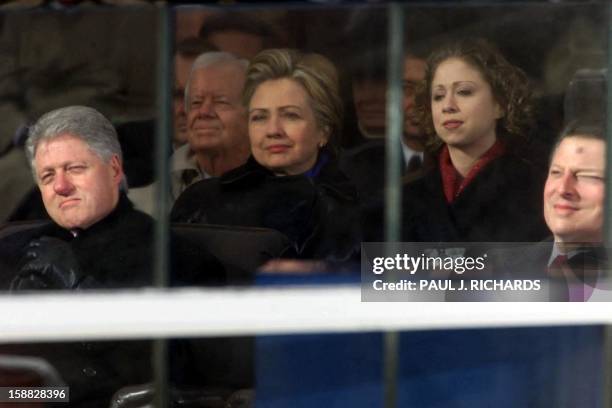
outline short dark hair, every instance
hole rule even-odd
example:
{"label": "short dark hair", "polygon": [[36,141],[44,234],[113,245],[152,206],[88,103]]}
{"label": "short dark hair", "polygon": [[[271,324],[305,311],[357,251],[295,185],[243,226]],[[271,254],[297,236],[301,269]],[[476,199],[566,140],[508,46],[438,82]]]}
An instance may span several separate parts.
{"label": "short dark hair", "polygon": [[572,137],[578,137],[590,139],[599,140],[606,142],[606,130],[604,122],[596,121],[588,121],[574,120],[567,125],[561,132],[555,141],[549,157],[549,163],[551,162],[555,152],[561,143],[566,139]]}

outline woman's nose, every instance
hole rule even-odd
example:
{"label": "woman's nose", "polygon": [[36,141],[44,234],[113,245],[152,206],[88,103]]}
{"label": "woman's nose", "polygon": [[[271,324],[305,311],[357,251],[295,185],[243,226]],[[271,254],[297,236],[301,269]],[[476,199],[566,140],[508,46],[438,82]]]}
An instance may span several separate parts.
{"label": "woman's nose", "polygon": [[443,112],[456,112],[458,109],[454,95],[450,94],[444,97],[443,104]]}
{"label": "woman's nose", "polygon": [[281,124],[278,116],[271,116],[267,122],[266,130],[266,134],[269,136],[274,137],[280,136],[282,133],[282,126]]}

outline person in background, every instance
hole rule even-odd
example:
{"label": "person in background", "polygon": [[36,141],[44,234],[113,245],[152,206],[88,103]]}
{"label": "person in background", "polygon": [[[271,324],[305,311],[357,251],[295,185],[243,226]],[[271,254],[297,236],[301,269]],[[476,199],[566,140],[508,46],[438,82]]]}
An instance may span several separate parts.
{"label": "person in background", "polygon": [[[362,223],[365,237],[367,241],[383,241],[383,217],[386,155],[385,138],[381,139],[372,140],[345,151],[340,161],[340,168],[347,175],[357,188],[361,198],[363,217]],[[433,159],[430,155],[425,155],[425,145],[426,137],[424,132],[418,124],[415,112],[415,94],[418,84],[425,78],[425,59],[415,50],[408,50],[405,56],[402,79],[403,95],[403,102],[402,106],[404,118],[401,143],[403,176],[404,180],[414,180],[423,174],[424,170],[432,165]],[[380,121],[386,121],[386,103],[384,96],[387,85],[386,81],[382,81],[380,85],[383,89],[378,102],[382,109]],[[386,132],[386,124],[382,131]]]}
{"label": "person in background", "polygon": [[[194,61],[187,81],[183,103],[185,119],[184,126],[187,132],[187,143],[177,148],[170,158],[170,180],[169,203],[173,204],[182,192],[197,181],[218,176],[245,163],[250,153],[247,129],[247,114],[240,100],[245,78],[245,73],[248,62],[229,53],[213,51],[201,54]],[[155,210],[154,189],[155,184],[151,184],[141,189],[130,189],[130,197],[136,198],[139,209],[153,215]],[[175,98],[175,113],[181,109],[176,107],[177,102]]]}
{"label": "person in background", "polygon": [[403,96],[403,113],[402,156],[404,167],[404,176],[409,177],[416,178],[417,174],[416,171],[422,168],[425,160],[430,160],[424,155],[426,138],[423,129],[420,127],[416,113],[416,103],[415,99],[417,87],[424,80],[426,65],[425,58],[409,50],[405,55],[402,80]]}
{"label": "person in background", "polygon": [[352,97],[357,123],[357,127],[360,135],[357,145],[373,140],[384,139],[386,130],[386,93],[387,89],[386,70],[386,58],[384,46],[365,49],[355,55],[349,68]]}
{"label": "person in background", "polygon": [[528,155],[520,148],[528,148],[527,133],[533,117],[528,83],[523,72],[511,64],[491,44],[481,39],[461,39],[447,44],[434,51],[428,59],[424,85],[417,96],[418,123],[422,126],[429,138],[429,147],[438,159],[438,164],[422,178],[407,184],[403,192],[403,240],[432,242],[459,241],[538,241],[546,236],[546,228],[542,217],[539,197],[543,186],[544,172],[527,159]]}
{"label": "person in background", "polygon": [[278,46],[279,41],[279,34],[277,29],[272,25],[258,18],[253,14],[230,12],[232,13],[218,13],[204,19],[199,33],[199,37],[205,40],[220,50],[231,53],[240,58],[250,60],[262,50]]}
{"label": "person in background", "polygon": [[171,179],[171,195],[172,203],[190,185],[200,180],[219,176],[245,163],[250,153],[247,126],[247,112],[241,102],[241,95],[245,81],[247,61],[225,52],[211,52],[200,55],[194,62],[187,85],[184,100],[187,119],[188,143],[175,151],[171,159],[172,174]]}
{"label": "person in background", "polygon": [[206,52],[217,51],[216,47],[199,38],[192,37],[183,40],[176,45],[174,57],[174,83],[173,102],[174,122],[173,145],[173,151],[187,142],[187,120],[185,108],[185,89],[187,85],[192,66],[198,56]]}
{"label": "person in background", "polygon": [[[130,189],[128,195],[138,209],[153,216],[155,210],[154,169],[156,144],[153,139],[155,132],[155,120],[150,120],[138,122],[130,122],[116,126],[120,142],[126,158],[125,168]],[[185,109],[185,90],[194,61],[202,53],[216,51],[215,47],[200,38],[190,37],[182,40],[175,46],[174,61],[173,119],[173,127],[170,151],[173,152],[187,143],[187,119]],[[190,154],[189,148],[183,148]]]}
{"label": "person in background", "polygon": [[258,54],[250,63],[242,100],[248,111],[248,130],[252,154],[247,163],[215,179],[201,181],[188,188],[175,203],[171,216],[171,221],[223,224],[273,228],[285,234],[294,245],[295,255],[301,258],[347,260],[356,254],[360,244],[360,234],[358,230],[358,202],[356,190],[336,166],[335,138],[339,136],[342,111],[342,106],[338,91],[338,79],[334,65],[323,56],[285,49],[271,49]]}
{"label": "person in background", "polygon": [[[154,138],[156,125],[154,119],[139,121],[134,121],[118,124],[116,128],[124,156],[124,167],[130,191],[130,198],[140,210],[151,207],[154,200],[151,189],[146,187],[154,181],[154,170],[156,142]],[[184,97],[186,84],[188,80],[192,64],[198,55],[202,53],[216,50],[213,46],[201,39],[194,37],[183,39],[176,45],[173,59],[174,65],[173,116],[173,129],[169,143],[171,153],[187,142],[187,133]]]}

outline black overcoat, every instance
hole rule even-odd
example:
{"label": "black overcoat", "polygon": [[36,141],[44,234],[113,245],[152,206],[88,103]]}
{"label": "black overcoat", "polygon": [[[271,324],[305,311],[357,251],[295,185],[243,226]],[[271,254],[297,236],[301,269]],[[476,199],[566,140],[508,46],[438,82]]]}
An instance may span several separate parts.
{"label": "black overcoat", "polygon": [[407,242],[535,242],[544,239],[549,233],[543,218],[543,198],[544,172],[526,160],[513,154],[506,154],[489,163],[480,172],[452,203],[448,204],[444,195],[442,178],[439,166],[437,166],[420,179],[407,184],[403,191],[403,217],[402,240]]}
{"label": "black overcoat", "polygon": [[229,172],[218,178],[203,180],[192,185],[175,202],[171,215],[171,221],[273,228],[286,235],[292,242],[295,252],[289,255],[307,259],[323,259],[341,261],[354,257],[359,250],[361,238],[359,223],[359,202],[356,190],[346,177],[337,168],[334,161],[328,161],[314,178],[303,175],[277,176],[259,164],[251,157],[246,164]]}
{"label": "black overcoat", "polygon": [[[154,220],[149,216],[134,209],[132,204],[123,193],[116,208],[106,217],[86,230],[80,231],[75,235],[52,222],[9,235],[0,241],[0,289],[8,289],[12,282],[21,279],[19,272],[25,261],[24,254],[32,241],[43,238],[52,238],[56,244],[64,247],[65,253],[76,259],[79,269],[77,282],[87,283],[83,286],[65,287],[41,285],[32,289],[109,289],[132,288],[151,286],[153,282],[153,264]],[[82,342],[16,345],[3,346],[0,353],[25,355],[44,358],[56,369],[70,388],[70,407],[108,407],[113,394],[123,387],[146,383],[153,379],[151,345],[151,341],[88,341]],[[222,284],[224,277],[223,266],[198,243],[172,241],[171,260],[172,267],[171,282],[176,285],[193,284]],[[59,263],[63,261],[60,257],[50,256]],[[49,316],[53,319],[62,319],[62,316]],[[14,290],[21,285],[12,285]],[[60,249],[56,246],[52,250]]]}

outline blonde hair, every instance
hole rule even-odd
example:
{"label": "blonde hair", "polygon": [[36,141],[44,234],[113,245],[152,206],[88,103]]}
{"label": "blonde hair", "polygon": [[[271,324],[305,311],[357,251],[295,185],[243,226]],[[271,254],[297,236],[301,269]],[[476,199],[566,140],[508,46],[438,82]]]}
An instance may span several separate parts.
{"label": "blonde hair", "polygon": [[314,53],[303,53],[294,49],[269,49],[261,52],[253,58],[247,70],[247,77],[243,92],[243,103],[247,108],[252,97],[259,85],[266,81],[285,78],[292,79],[303,87],[308,94],[318,127],[327,131],[329,136],[329,143],[333,149],[336,143],[336,139],[340,136],[343,113],[343,105],[339,94],[338,75],[335,67],[332,62],[322,55]]}

